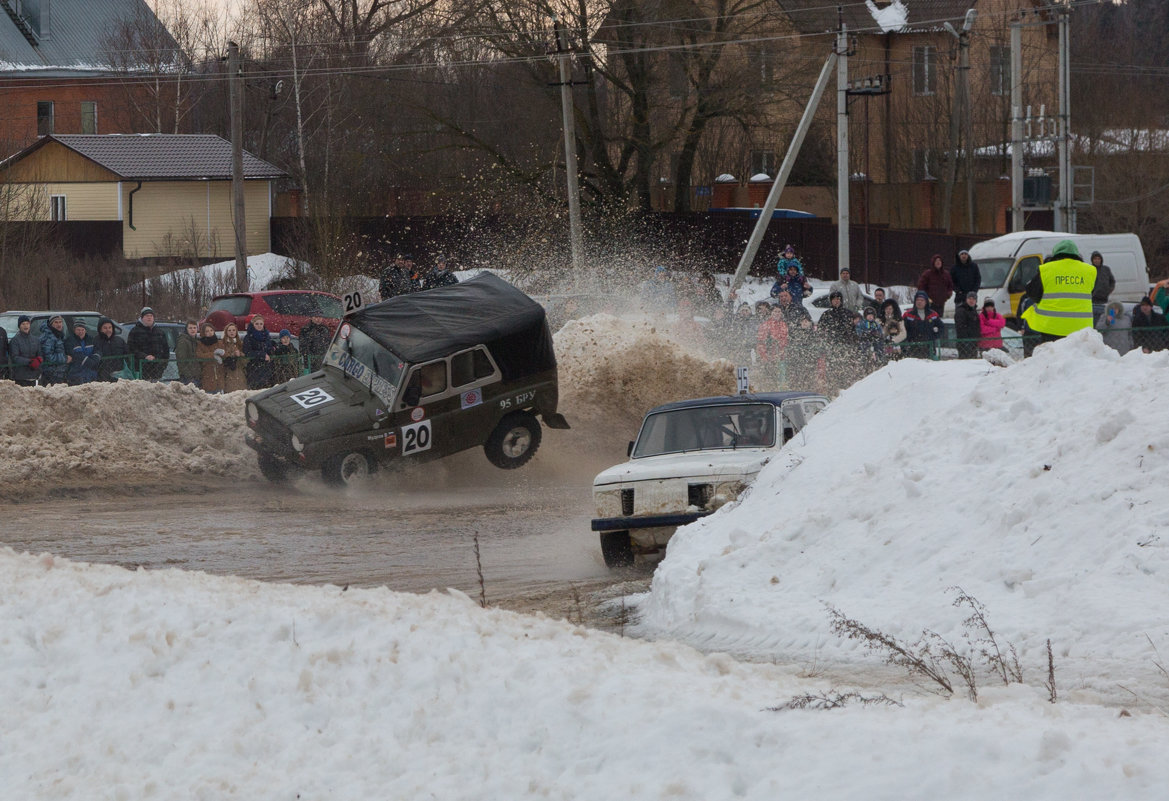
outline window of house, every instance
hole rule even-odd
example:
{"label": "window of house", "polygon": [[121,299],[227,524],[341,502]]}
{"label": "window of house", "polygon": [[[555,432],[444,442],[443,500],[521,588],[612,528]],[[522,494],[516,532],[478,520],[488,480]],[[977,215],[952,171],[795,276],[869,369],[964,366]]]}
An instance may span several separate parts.
{"label": "window of house", "polygon": [[682,53],[670,52],[668,56],[668,85],[670,96],[676,99],[685,97],[688,93],[689,85],[684,57]]}
{"label": "window of house", "polygon": [[64,221],[67,219],[66,212],[66,195],[50,195],[50,217],[52,221]]}
{"label": "window of house", "polygon": [[937,92],[937,48],[932,46],[914,46],[913,51],[913,93],[918,96],[933,95]]}
{"label": "window of house", "polygon": [[993,95],[1008,95],[1011,90],[1010,80],[1011,76],[1011,62],[1010,47],[993,44],[990,48],[989,62],[990,68],[990,90]]}
{"label": "window of house", "polygon": [[762,173],[772,176],[776,175],[777,165],[776,155],[773,151],[765,150],[753,150],[750,154],[750,176]]}
{"label": "window of house", "polygon": [[54,105],[53,101],[37,101],[37,131],[38,135],[49,135],[54,133]]}
{"label": "window of house", "polygon": [[97,134],[97,105],[96,101],[81,101],[81,127],[80,132],[83,134]]}

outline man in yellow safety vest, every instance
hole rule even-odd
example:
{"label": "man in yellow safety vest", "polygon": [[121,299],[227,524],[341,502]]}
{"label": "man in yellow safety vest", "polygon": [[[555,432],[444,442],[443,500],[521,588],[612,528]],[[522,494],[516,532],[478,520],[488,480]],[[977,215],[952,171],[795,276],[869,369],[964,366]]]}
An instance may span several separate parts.
{"label": "man in yellow safety vest", "polygon": [[1042,342],[1053,341],[1081,329],[1093,327],[1092,291],[1095,283],[1097,270],[1093,265],[1082,262],[1076,245],[1071,240],[1061,240],[1053,249],[1051,257],[1040,266],[1038,274],[1026,285],[1026,294],[1034,303],[1021,314],[1030,331],[1040,334]]}

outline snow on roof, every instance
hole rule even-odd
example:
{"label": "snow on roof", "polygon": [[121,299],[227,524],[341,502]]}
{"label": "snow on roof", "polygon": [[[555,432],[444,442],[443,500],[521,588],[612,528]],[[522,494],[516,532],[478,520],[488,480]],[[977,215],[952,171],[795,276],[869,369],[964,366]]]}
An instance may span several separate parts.
{"label": "snow on roof", "polygon": [[895,0],[889,6],[879,7],[871,0],[866,0],[866,6],[874,20],[883,32],[899,32],[907,28],[908,18],[908,8],[899,0]]}
{"label": "snow on roof", "polygon": [[[1072,134],[1072,146],[1078,153],[1105,155],[1121,155],[1134,152],[1151,152],[1160,153],[1169,152],[1169,129],[1107,129],[1096,135]],[[1024,155],[1032,157],[1054,157],[1058,143],[1052,140],[1038,140],[1024,141]],[[979,148],[974,151],[978,157],[997,157],[1001,154],[1009,156],[1013,150],[1013,143],[1005,142],[1000,144]]]}

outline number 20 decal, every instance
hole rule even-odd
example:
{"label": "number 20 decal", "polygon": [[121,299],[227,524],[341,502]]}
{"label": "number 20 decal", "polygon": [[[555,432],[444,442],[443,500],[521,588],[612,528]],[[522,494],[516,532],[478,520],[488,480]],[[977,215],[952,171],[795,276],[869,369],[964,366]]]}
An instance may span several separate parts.
{"label": "number 20 decal", "polygon": [[402,427],[402,455],[408,455],[430,449],[432,444],[432,431],[431,420],[423,420],[423,421]]}
{"label": "number 20 decal", "polygon": [[308,409],[328,403],[336,399],[321,388],[316,387],[298,393],[291,396],[292,400],[304,408]]}

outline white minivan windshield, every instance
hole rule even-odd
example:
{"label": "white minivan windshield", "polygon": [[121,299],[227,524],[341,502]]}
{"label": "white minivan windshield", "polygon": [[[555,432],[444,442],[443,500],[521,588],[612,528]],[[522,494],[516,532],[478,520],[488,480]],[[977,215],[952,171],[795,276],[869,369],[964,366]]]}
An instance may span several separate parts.
{"label": "white minivan windshield", "polygon": [[774,446],[776,440],[775,407],[771,404],[745,403],[693,407],[652,413],[646,418],[631,455],[636,458],[689,451],[768,447]]}

